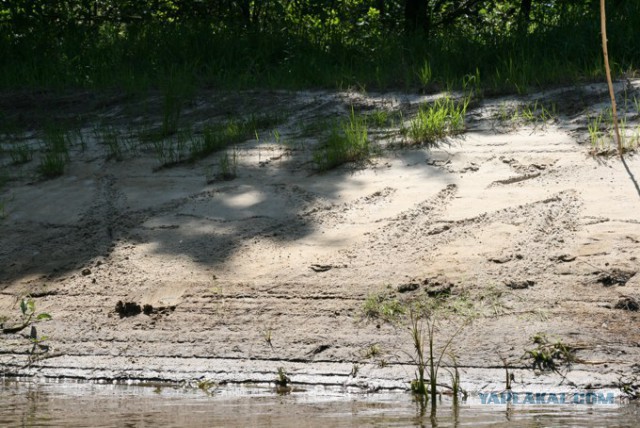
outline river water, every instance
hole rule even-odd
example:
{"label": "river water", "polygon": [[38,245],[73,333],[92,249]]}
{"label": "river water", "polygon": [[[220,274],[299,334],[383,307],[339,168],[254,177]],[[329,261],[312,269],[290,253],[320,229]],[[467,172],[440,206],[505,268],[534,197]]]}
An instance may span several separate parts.
{"label": "river water", "polygon": [[196,387],[161,385],[124,385],[38,381],[20,382],[5,380],[0,382],[0,427],[248,427],[252,426],[281,427],[320,426],[325,427],[356,427],[367,426],[390,427],[432,426],[445,427],[604,427],[640,427],[640,407],[636,404],[620,404],[618,399],[612,404],[569,404],[519,405],[487,404],[473,398],[455,407],[449,399],[443,399],[433,417],[428,405],[424,405],[410,394],[402,392],[380,392],[368,394],[334,389],[308,387],[282,394],[269,387],[245,386],[226,386],[205,391]]}

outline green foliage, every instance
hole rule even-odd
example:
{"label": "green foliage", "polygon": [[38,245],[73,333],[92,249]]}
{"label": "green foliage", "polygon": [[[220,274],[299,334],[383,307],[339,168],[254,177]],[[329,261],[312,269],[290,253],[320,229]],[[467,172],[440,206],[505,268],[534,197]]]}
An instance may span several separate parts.
{"label": "green foliage", "polygon": [[28,325],[36,321],[42,321],[51,320],[52,318],[50,314],[41,312],[40,313],[36,312],[36,307],[35,300],[29,297],[24,297],[20,302],[20,308],[23,320],[23,324]]}
{"label": "green foliage", "polygon": [[364,160],[370,155],[371,151],[367,127],[366,118],[356,114],[352,108],[348,121],[343,121],[338,127],[334,127],[323,145],[314,151],[313,158],[316,166],[319,171],[325,171],[336,167],[345,163]]}
{"label": "green foliage", "polygon": [[598,151],[601,147],[601,142],[603,141],[601,138],[601,128],[603,117],[602,113],[598,115],[588,118],[588,124],[589,140],[593,151]]}
{"label": "green foliage", "polygon": [[46,152],[41,158],[38,170],[43,177],[49,179],[57,177],[63,175],[67,164],[67,158],[64,153],[56,152]]}
{"label": "green foliage", "polygon": [[[198,135],[191,129],[179,130],[169,137],[147,133],[144,138],[150,141],[161,167],[169,167],[185,162],[192,162],[201,159],[235,144],[244,142],[257,136],[257,129],[263,129],[278,124],[284,119],[281,115],[272,115],[252,116],[245,120],[231,120],[221,123],[206,125]],[[231,154],[225,154],[221,159],[220,165],[221,171],[220,177],[224,177],[225,180],[234,178],[237,170],[237,151],[235,146]]]}
{"label": "green foliage", "polygon": [[220,159],[219,164],[219,172],[218,177],[222,180],[232,180],[237,177],[237,151],[235,146],[230,157],[229,153],[225,153]]}
{"label": "green foliage", "polygon": [[418,78],[420,83],[423,87],[427,87],[428,85],[432,83],[433,73],[429,63],[426,59],[423,64],[419,69],[417,73]]}
{"label": "green foliage", "polygon": [[2,333],[16,333],[28,327],[31,327],[31,333],[30,337],[35,347],[48,338],[44,337],[38,337],[35,327],[35,323],[42,321],[47,321],[52,319],[50,314],[43,312],[37,312],[35,300],[28,296],[25,296],[20,301],[21,321],[17,326],[9,327],[3,326]]}
{"label": "green foliage", "polygon": [[550,342],[547,338],[545,334],[539,333],[532,338],[533,342],[538,347],[525,351],[525,356],[532,360],[533,367],[542,370],[557,370],[559,364],[568,364],[576,361],[575,350],[572,346],[565,344],[559,340],[555,342]]}
{"label": "green foliage", "polygon": [[11,146],[9,152],[11,158],[14,165],[18,165],[30,162],[33,158],[33,152],[29,145],[22,143],[18,143]]}
{"label": "green foliage", "polygon": [[372,344],[365,349],[363,353],[363,357],[367,359],[376,358],[374,357],[380,356],[381,352],[380,346],[377,344]]}
{"label": "green foliage", "polygon": [[398,320],[400,316],[406,313],[407,309],[406,304],[393,297],[391,297],[385,293],[380,293],[378,294],[372,294],[367,297],[363,305],[362,309],[365,317],[372,319],[379,319],[392,322]]}
{"label": "green foliage", "polygon": [[[465,86],[482,87],[491,92],[526,92],[531,86],[600,76],[602,64],[598,41],[597,10],[592,1],[554,0],[533,3],[525,15],[521,0],[491,1],[419,1],[424,8],[419,14],[406,13],[406,1],[353,0],[338,2],[285,1],[126,1],[106,0],[89,4],[85,0],[55,1],[7,0],[0,5],[0,89],[118,88],[137,93],[150,89],[161,89],[165,98],[162,134],[167,137],[178,130],[182,109],[197,86],[249,88],[259,87],[288,88],[314,87],[437,88],[446,85]],[[628,70],[640,63],[639,42],[636,31],[640,23],[640,3],[634,0],[609,2],[610,54],[615,60],[617,73]]]}
{"label": "green foliage", "polygon": [[373,128],[381,128],[394,127],[402,121],[402,111],[390,111],[383,109],[379,109],[367,114],[366,119],[367,125]]}
{"label": "green foliage", "polygon": [[64,174],[66,166],[70,160],[69,151],[69,147],[71,144],[71,136],[66,130],[58,126],[50,125],[44,131],[43,145],[44,153],[41,155],[38,170],[44,178],[54,178]]}
{"label": "green foliage", "polygon": [[461,101],[457,101],[448,96],[438,99],[432,103],[420,106],[416,117],[410,122],[407,134],[412,143],[421,143],[432,144],[441,139],[449,135],[460,133],[464,130],[464,121],[467,107],[469,103],[468,97]]}
{"label": "green foliage", "polygon": [[[411,311],[409,328],[414,351],[413,362],[416,367],[416,378],[410,382],[411,391],[415,394],[429,396],[431,400],[432,411],[435,411],[437,404],[437,389],[439,369],[454,340],[466,325],[466,319],[447,340],[438,353],[435,346],[436,334],[438,333],[437,316],[435,312],[427,314]],[[452,374],[452,391],[457,395],[460,389],[460,379],[455,355],[449,351],[455,370]]]}
{"label": "green foliage", "polygon": [[286,388],[290,384],[291,380],[290,378],[283,367],[279,367],[277,371],[277,377],[275,381],[275,384],[279,387]]}

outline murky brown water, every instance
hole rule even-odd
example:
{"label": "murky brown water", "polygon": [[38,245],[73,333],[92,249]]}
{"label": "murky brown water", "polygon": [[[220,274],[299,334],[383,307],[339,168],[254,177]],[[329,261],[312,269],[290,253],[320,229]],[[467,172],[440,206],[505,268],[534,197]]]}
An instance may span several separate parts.
{"label": "murky brown water", "polygon": [[504,427],[600,427],[604,426],[635,427],[640,423],[640,405],[606,405],[602,406],[570,405],[516,406],[508,411],[505,405],[481,405],[478,400],[463,404],[455,408],[447,400],[439,407],[435,419],[407,393],[385,393],[365,394],[315,388],[279,395],[270,388],[227,386],[208,395],[197,388],[138,386],[77,383],[61,383],[0,381],[0,427],[209,427],[248,426],[281,427],[320,426],[324,427],[399,426],[477,427],[481,426]]}

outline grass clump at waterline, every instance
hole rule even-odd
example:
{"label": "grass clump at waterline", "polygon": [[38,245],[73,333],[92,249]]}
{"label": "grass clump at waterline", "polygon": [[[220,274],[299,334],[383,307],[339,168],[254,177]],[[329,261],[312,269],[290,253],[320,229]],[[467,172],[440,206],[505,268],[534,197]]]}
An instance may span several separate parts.
{"label": "grass clump at waterline", "polygon": [[[444,294],[432,297],[425,293],[396,297],[395,292],[388,287],[382,292],[368,295],[361,308],[365,319],[388,323],[405,328],[409,333],[410,351],[403,352],[409,359],[411,365],[415,367],[415,378],[410,381],[410,390],[422,403],[431,402],[432,412],[436,410],[439,388],[446,388],[454,394],[454,400],[458,400],[458,395],[465,396],[465,392],[460,386],[460,376],[455,355],[452,349],[456,339],[463,330],[475,317],[480,315],[479,311],[468,308],[467,296],[460,294],[454,295]],[[451,378],[451,385],[443,385],[439,376],[441,367],[447,370]],[[447,332],[443,329],[445,321]],[[449,368],[444,366],[448,362]]]}
{"label": "grass clump at waterline", "polygon": [[313,158],[316,168],[320,171],[326,171],[346,163],[361,161],[367,159],[373,151],[368,137],[367,123],[365,117],[356,115],[352,107],[350,115],[348,120],[341,122],[338,126],[334,127],[324,143],[314,151]]}

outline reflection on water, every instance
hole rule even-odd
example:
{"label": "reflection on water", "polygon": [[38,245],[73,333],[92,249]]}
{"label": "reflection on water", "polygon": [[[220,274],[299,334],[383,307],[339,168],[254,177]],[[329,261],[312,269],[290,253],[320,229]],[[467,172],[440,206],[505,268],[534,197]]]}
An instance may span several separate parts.
{"label": "reflection on water", "polygon": [[474,427],[481,426],[504,427],[576,427],[593,426],[637,427],[640,419],[640,409],[637,405],[619,406],[547,406],[527,407],[485,406],[461,403],[458,407],[444,401],[433,415],[428,404],[406,393],[377,393],[373,394],[351,393],[314,387],[282,396],[268,388],[229,386],[213,391],[208,395],[199,389],[173,386],[138,386],[73,383],[20,382],[0,381],[0,427],[159,427],[296,426],[349,427],[362,426],[405,426]]}

